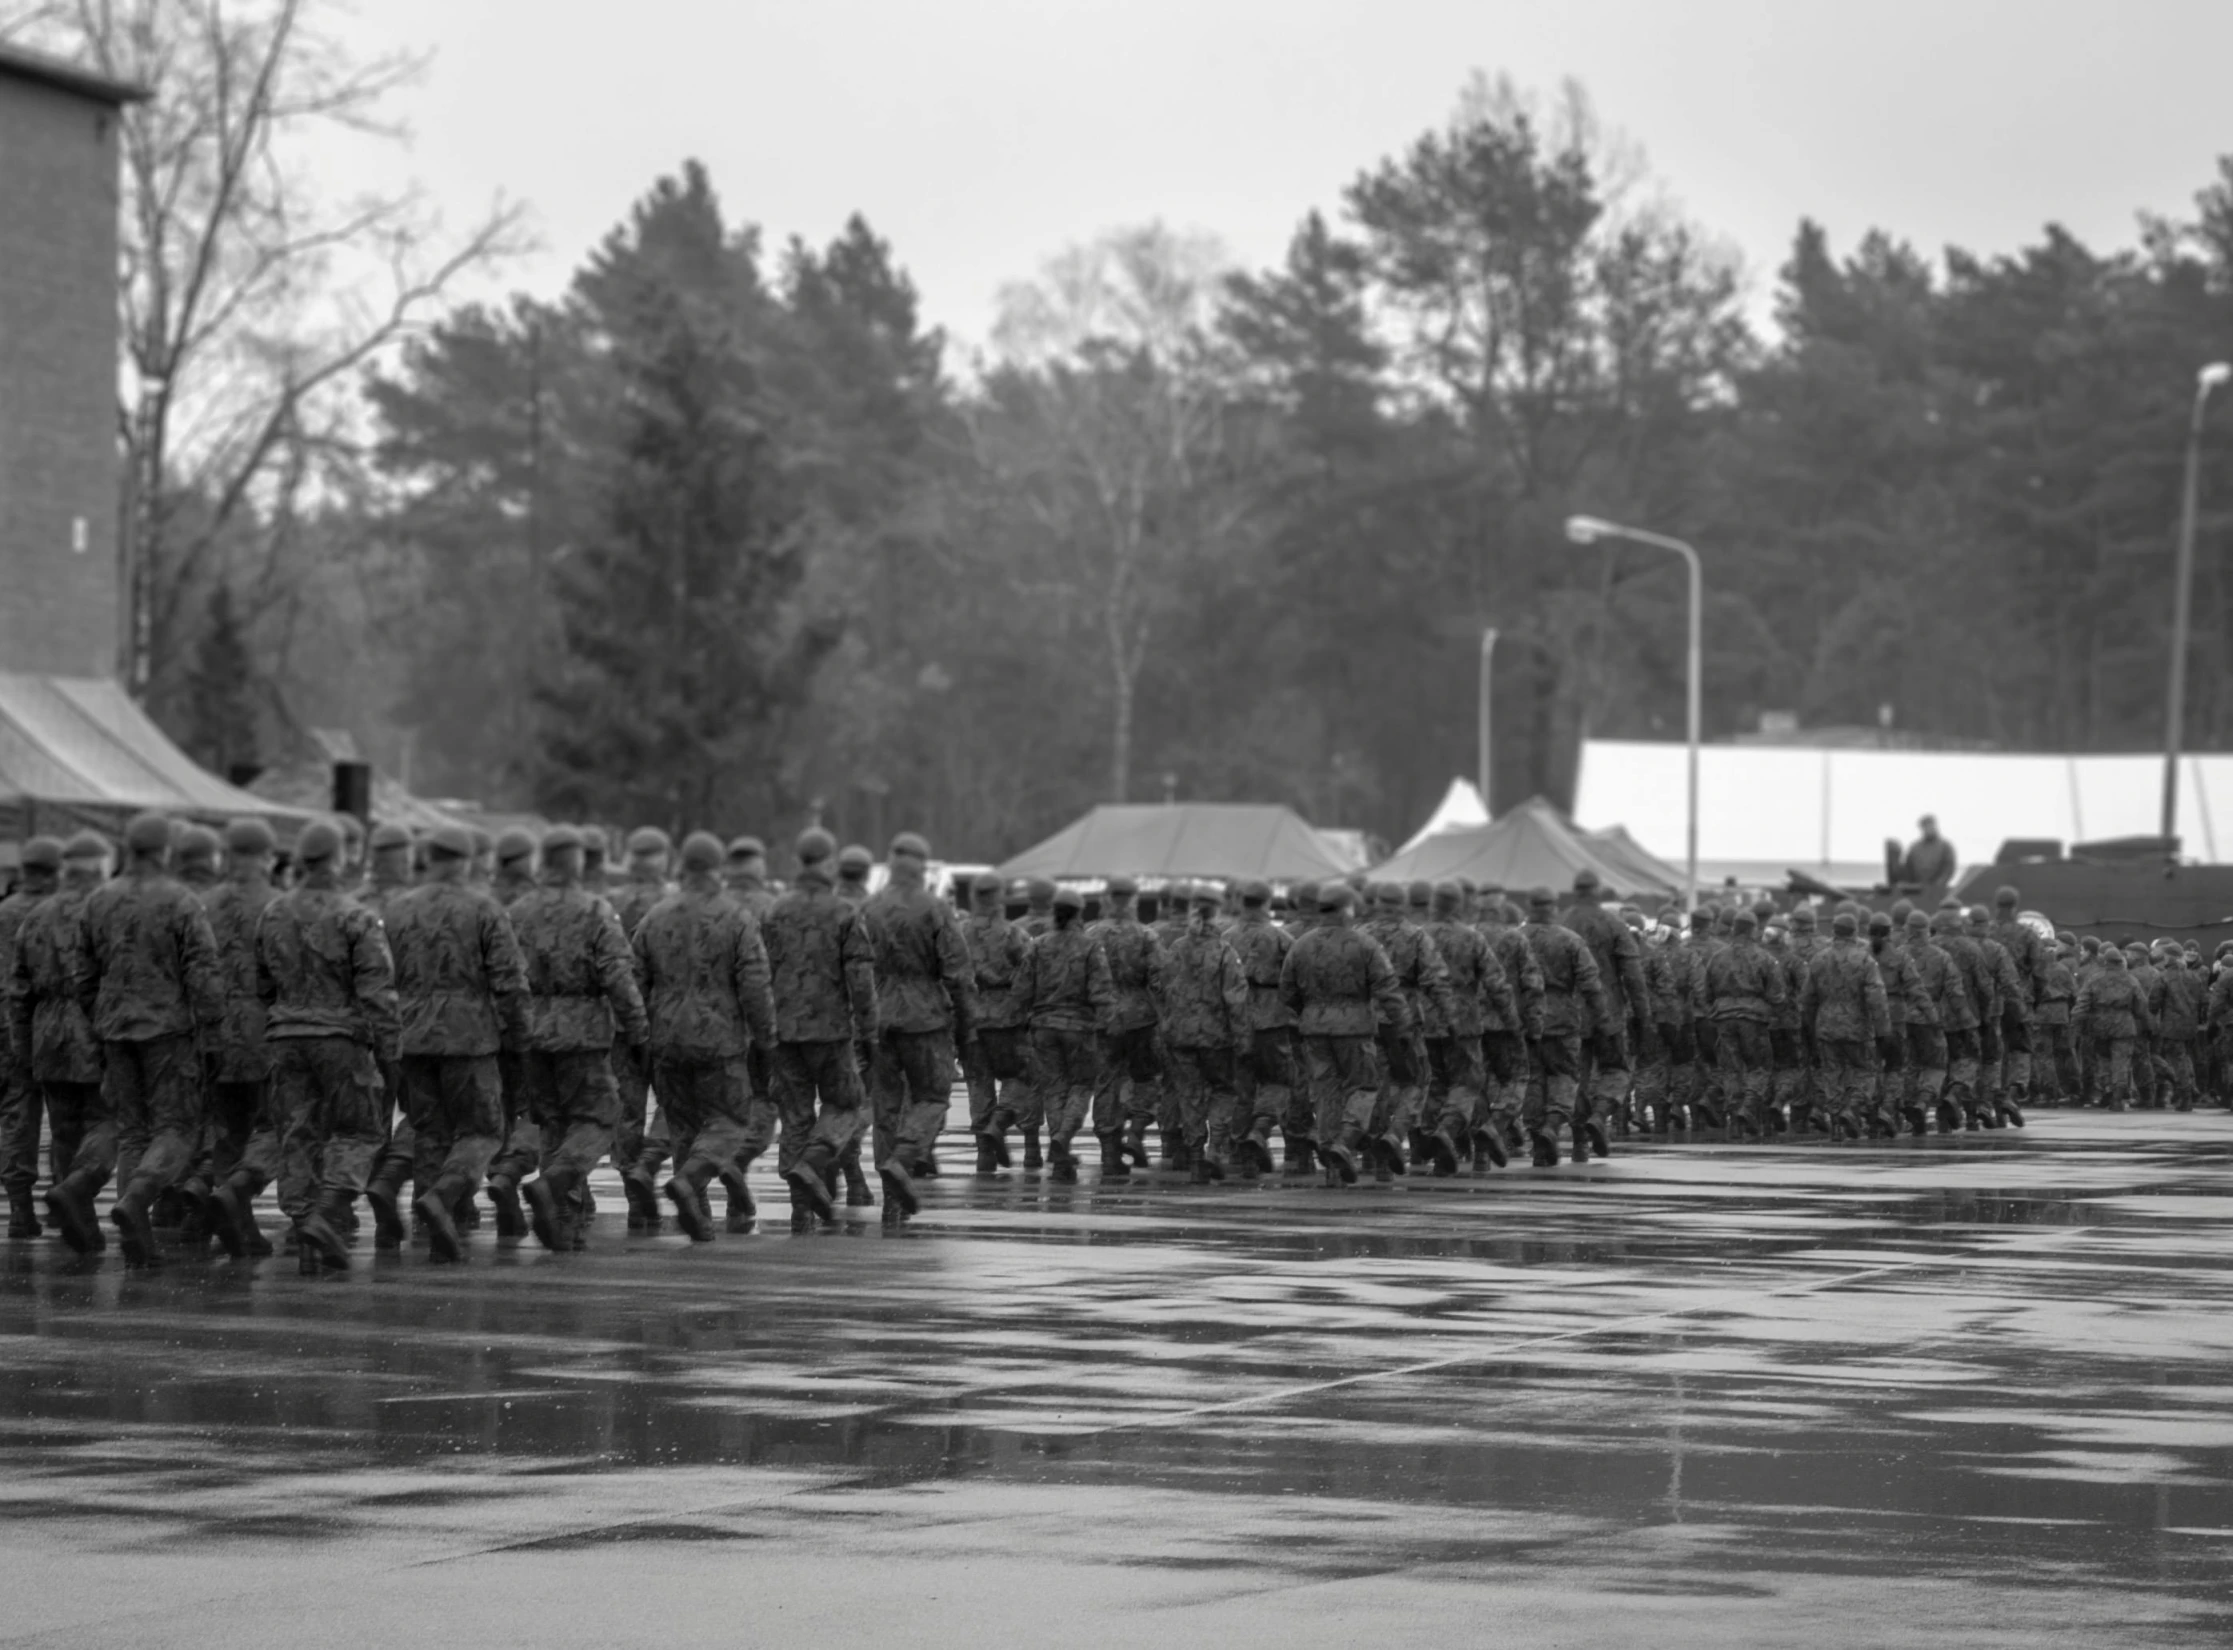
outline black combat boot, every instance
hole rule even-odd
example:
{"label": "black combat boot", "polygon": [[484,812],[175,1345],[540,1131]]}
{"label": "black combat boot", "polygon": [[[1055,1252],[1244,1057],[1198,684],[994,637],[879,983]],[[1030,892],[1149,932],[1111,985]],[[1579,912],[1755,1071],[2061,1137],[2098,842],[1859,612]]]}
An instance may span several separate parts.
{"label": "black combat boot", "polygon": [[372,1178],[367,1184],[364,1197],[373,1214],[375,1231],[374,1246],[377,1251],[400,1250],[409,1235],[401,1215],[400,1198],[402,1172],[399,1168],[395,1175]]}
{"label": "black combat boot", "polygon": [[574,1170],[561,1168],[542,1174],[521,1189],[527,1205],[528,1222],[535,1239],[550,1251],[567,1251],[573,1246],[568,1226],[568,1200],[576,1175]]}
{"label": "black combat boot", "polygon": [[343,1217],[351,1195],[335,1189],[321,1189],[309,1210],[297,1223],[297,1250],[301,1269],[307,1276],[326,1271],[346,1271],[349,1265],[346,1241],[342,1233]]}
{"label": "black combat boot", "polygon": [[1211,1179],[1209,1162],[1205,1153],[1198,1153],[1193,1156],[1190,1174],[1190,1183],[1196,1185],[1208,1185]]}
{"label": "black combat boot", "polygon": [[747,1182],[747,1172],[751,1158],[747,1158],[719,1176],[727,1196],[725,1230],[732,1234],[746,1234],[756,1230],[757,1208]]}
{"label": "black combat boot", "polygon": [[1129,1160],[1130,1150],[1123,1136],[1113,1131],[1098,1136],[1102,1150],[1101,1181],[1105,1183],[1130,1179],[1132,1171]]}
{"label": "black combat boot", "polygon": [[1079,1178],[1078,1165],[1070,1145],[1059,1138],[1053,1138],[1049,1143],[1047,1170],[1049,1180],[1054,1183],[1075,1184]]}
{"label": "black combat boot", "polygon": [[1134,1119],[1125,1126],[1118,1136],[1128,1160],[1144,1170],[1153,1167],[1151,1158],[1145,1147],[1145,1135],[1147,1124],[1144,1119]]}
{"label": "black combat boot", "polygon": [[[792,1193],[794,1211],[793,1230],[811,1229],[814,1221],[836,1223],[836,1210],[830,1194],[828,1177],[833,1158],[830,1148],[823,1143],[810,1146],[783,1176]],[[809,1218],[807,1227],[801,1228],[798,1216],[802,1208]]]}
{"label": "black combat boot", "polygon": [[1434,1174],[1438,1177],[1452,1177],[1457,1174],[1459,1153],[1457,1144],[1446,1130],[1437,1130],[1426,1136],[1427,1155],[1432,1161]]}
{"label": "black combat boot", "polygon": [[1176,1172],[1190,1172],[1195,1156],[1194,1148],[1179,1131],[1174,1130],[1164,1135],[1164,1168]]}
{"label": "black combat boot", "polygon": [[12,1239],[33,1239],[43,1235],[44,1228],[39,1220],[33,1199],[31,1186],[10,1189],[8,1194],[10,1210],[8,1236]]}
{"label": "black combat boot", "polygon": [[980,1177],[995,1177],[1002,1167],[999,1142],[989,1132],[976,1136],[976,1152],[975,1173]]}
{"label": "black combat boot", "polygon": [[1315,1173],[1317,1150],[1315,1143],[1306,1137],[1290,1136],[1285,1141],[1283,1176],[1287,1178],[1303,1178]]}
{"label": "black combat boot", "polygon": [[662,1218],[658,1207],[656,1186],[650,1177],[633,1168],[620,1178],[628,1209],[627,1228],[630,1232],[658,1232]]}
{"label": "black combat boot", "polygon": [[78,1254],[95,1254],[106,1248],[106,1238],[94,1210],[94,1199],[104,1177],[82,1172],[72,1174],[49,1189],[46,1198],[49,1215],[66,1245]]}
{"label": "black combat boot", "polygon": [[1498,1129],[1492,1126],[1473,1131],[1474,1165],[1477,1173],[1484,1167],[1504,1168],[1510,1162],[1508,1149]]}
{"label": "black combat boot", "polygon": [[430,1259],[439,1262],[462,1262],[466,1257],[462,1235],[455,1216],[456,1209],[471,1202],[471,1182],[462,1175],[447,1172],[414,1201],[413,1212],[424,1224],[430,1243]]}
{"label": "black combat boot", "polygon": [[237,1169],[211,1195],[209,1217],[212,1232],[229,1256],[236,1259],[271,1253],[271,1246],[258,1227],[252,1209],[258,1188],[254,1174]]}
{"label": "black combat boot", "polygon": [[1027,1128],[1022,1130],[1024,1146],[1023,1166],[1026,1171],[1040,1169],[1045,1166],[1042,1152],[1040,1131],[1036,1128]]}
{"label": "black combat boot", "polygon": [[1249,1131],[1235,1139],[1234,1148],[1244,1179],[1253,1180],[1274,1171],[1274,1162],[1268,1142],[1272,1125],[1268,1121],[1258,1120]]}
{"label": "black combat boot", "polygon": [[694,1243],[711,1243],[715,1236],[710,1213],[703,1197],[703,1188],[712,1177],[711,1165],[706,1165],[694,1170],[682,1170],[673,1175],[664,1188],[664,1194],[675,1207],[677,1222]]}
{"label": "black combat boot", "polygon": [[153,1268],[161,1264],[149,1211],[159,1189],[146,1179],[135,1179],[118,1197],[110,1212],[110,1221],[118,1230],[120,1248],[127,1266],[137,1268]]}
{"label": "black combat boot", "polygon": [[506,1176],[491,1176],[486,1183],[485,1191],[495,1216],[498,1239],[516,1239],[526,1235],[527,1227],[516,1181]]}
{"label": "black combat boot", "polygon": [[1555,1135],[1541,1127],[1532,1127],[1529,1132],[1533,1166],[1540,1168],[1559,1166],[1561,1160],[1561,1150]]}
{"label": "black combat boot", "polygon": [[857,1155],[848,1155],[837,1166],[841,1172],[846,1188],[845,1202],[848,1207],[875,1207],[878,1201],[868,1183]]}
{"label": "black combat boot", "polygon": [[989,1140],[993,1150],[996,1169],[1008,1169],[1014,1165],[1007,1143],[1008,1130],[1014,1126],[1015,1116],[1013,1109],[1002,1107],[995,1110],[989,1119],[985,1138]]}
{"label": "black combat boot", "polygon": [[906,1146],[896,1147],[892,1154],[877,1166],[885,1191],[887,1216],[894,1213],[903,1218],[917,1214],[921,1205],[910,1167],[910,1155]]}

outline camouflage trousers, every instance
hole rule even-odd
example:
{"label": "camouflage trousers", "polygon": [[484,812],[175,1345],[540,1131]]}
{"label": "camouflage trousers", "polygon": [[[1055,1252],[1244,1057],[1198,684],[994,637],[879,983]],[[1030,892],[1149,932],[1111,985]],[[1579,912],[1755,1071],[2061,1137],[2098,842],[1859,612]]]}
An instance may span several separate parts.
{"label": "camouflage trousers", "polygon": [[1237,1094],[1234,1075],[1235,1063],[1232,1051],[1226,1048],[1166,1048],[1165,1081],[1175,1093],[1183,1137],[1195,1151],[1206,1151],[1211,1161],[1225,1165],[1231,1157]]}
{"label": "camouflage trousers", "polygon": [[2032,1028],[2034,1091],[2057,1100],[2076,1103],[2083,1099],[2084,1088],[2078,1065],[2072,1029],[2068,1023],[2042,1021]]}
{"label": "camouflage trousers", "polygon": [[296,1220],[309,1212],[321,1192],[353,1198],[364,1190],[382,1139],[385,1092],[371,1050],[349,1037],[279,1038],[271,1042],[270,1112],[280,1123],[278,1188],[280,1208]]}
{"label": "camouflage trousers", "polygon": [[1816,1047],[1826,1105],[1832,1117],[1858,1126],[1875,1115],[1874,1097],[1878,1069],[1873,1046],[1863,1039],[1819,1038]]}
{"label": "camouflage trousers", "polygon": [[647,1050],[617,1043],[609,1053],[618,1102],[618,1118],[611,1154],[615,1169],[624,1174],[649,1181],[667,1160],[670,1143],[664,1117],[653,1106],[651,1092],[651,1063]]}
{"label": "camouflage trousers", "polygon": [[1529,1042],[1531,1072],[1524,1120],[1530,1130],[1558,1138],[1586,1113],[1580,1107],[1581,1039],[1577,1032],[1550,1032]]}
{"label": "camouflage trousers", "polygon": [[1756,1128],[1765,1129],[1771,1089],[1773,1055],[1770,1029],[1762,1020],[1724,1019],[1715,1023],[1716,1056],[1730,1113],[1740,1114]]}
{"label": "camouflage trousers", "polygon": [[1039,1025],[1031,1031],[1032,1087],[1042,1104],[1049,1140],[1066,1148],[1084,1125],[1099,1085],[1101,1070],[1101,1038],[1089,1031]]}
{"label": "camouflage trousers", "polygon": [[1383,1025],[1376,1034],[1382,1076],[1368,1132],[1371,1137],[1405,1141],[1418,1126],[1425,1100],[1427,1076],[1424,1040],[1416,1030],[1400,1032]]}
{"label": "camouflage trousers", "polygon": [[897,1158],[903,1166],[916,1167],[935,1146],[950,1104],[955,1063],[951,1036],[944,1030],[913,1032],[885,1030],[877,1040],[871,1077],[871,1092],[874,1105],[876,1162],[881,1165]]}
{"label": "camouflage trousers", "polygon": [[50,1178],[57,1182],[77,1173],[90,1177],[96,1187],[107,1179],[115,1159],[115,1126],[98,1083],[48,1081],[36,1085],[46,1113]]}
{"label": "camouflage trousers", "polygon": [[2129,1036],[2098,1036],[2093,1039],[2096,1051],[2093,1075],[2094,1095],[2116,1109],[2124,1109],[2133,1091],[2135,1059],[2139,1039]]}
{"label": "camouflage trousers", "polygon": [[252,1139],[265,1123],[269,1108],[269,1078],[256,1081],[220,1081],[209,1090],[201,1148],[188,1178],[209,1188],[223,1183],[242,1161]]}
{"label": "camouflage trousers", "polygon": [[1947,1100],[1967,1112],[1976,1109],[1981,1100],[1982,1046],[1978,1028],[1949,1028],[1945,1032],[1948,1059],[1945,1092]]}
{"label": "camouflage trousers", "polygon": [[1455,1145],[1464,1146],[1485,1103],[1484,1055],[1479,1036],[1452,1036],[1427,1039],[1427,1101],[1418,1126],[1426,1132],[1445,1134]]}
{"label": "camouflage trousers", "polygon": [[192,1036],[175,1036],[138,1041],[112,1041],[104,1044],[103,1094],[116,1125],[116,1174],[120,1187],[145,1180],[158,1191],[180,1182],[191,1167],[200,1147],[204,1105],[199,1059]]}
{"label": "camouflage trousers", "polygon": [[620,1099],[607,1048],[559,1051],[533,1050],[522,1055],[521,1076],[525,1091],[523,1111],[532,1118],[539,1151],[535,1167],[544,1173],[565,1169],[584,1179],[613,1146],[620,1113]]}
{"label": "camouflage trousers", "polygon": [[1480,1039],[1482,1062],[1482,1096],[1471,1125],[1476,1133],[1492,1129],[1508,1134],[1516,1130],[1527,1094],[1529,1078],[1528,1045],[1519,1032],[1508,1030],[1487,1030]]}
{"label": "camouflage trousers", "polygon": [[1162,1123],[1163,1060],[1154,1025],[1112,1032],[1105,1037],[1093,1101],[1093,1129],[1099,1135],[1120,1133],[1133,1121]]}
{"label": "camouflage trousers", "polygon": [[2159,1092],[2170,1105],[2181,1110],[2191,1110],[2197,1097],[2193,1038],[2162,1037],[2157,1039],[2157,1062],[2159,1077]]}
{"label": "camouflage trousers", "polygon": [[668,1119],[675,1175],[702,1184],[733,1169],[748,1139],[748,1117],[753,1097],[745,1059],[740,1055],[725,1059],[690,1061],[654,1057],[654,1084],[662,1112]]}
{"label": "camouflage trousers", "polygon": [[1623,1029],[1598,1029],[1583,1040],[1584,1072],[1578,1091],[1577,1116],[1586,1121],[1590,1116],[1607,1117],[1625,1114],[1634,1075],[1628,1039]]}
{"label": "camouflage trousers", "polygon": [[778,1043],[769,1061],[774,1106],[781,1119],[781,1138],[778,1154],[779,1169],[787,1174],[812,1146],[825,1148],[831,1161],[840,1160],[869,1124],[867,1098],[850,1039]]}
{"label": "camouflage trousers", "polygon": [[1950,1056],[1946,1036],[1937,1026],[1911,1022],[1904,1026],[1904,1059],[1900,1076],[1904,1079],[1897,1102],[1902,1107],[1916,1107],[1928,1112],[1936,1107],[1948,1081]]}
{"label": "camouflage trousers", "polygon": [[980,1027],[962,1055],[963,1074],[969,1097],[971,1127],[975,1133],[988,1133],[996,1112],[1007,1111],[1026,1127],[1038,1127],[1039,1120],[1029,1081],[1028,1032],[1022,1027]]}
{"label": "camouflage trousers", "polygon": [[[495,1055],[406,1055],[399,1060],[410,1136],[412,1177],[426,1187],[447,1175],[465,1180],[469,1190],[477,1189],[502,1141],[504,1118],[498,1060]],[[389,1173],[385,1159],[376,1173]]]}
{"label": "camouflage trousers", "polygon": [[1316,1117],[1314,1139],[1324,1145],[1340,1144],[1352,1150],[1367,1136],[1381,1085],[1375,1038],[1361,1036],[1310,1036],[1303,1038],[1309,1083]]}
{"label": "camouflage trousers", "polygon": [[1269,1027],[1254,1031],[1247,1054],[1236,1065],[1236,1125],[1238,1132],[1265,1140],[1276,1127],[1291,1146],[1311,1139],[1315,1121],[1309,1102],[1307,1084],[1297,1083],[1295,1038],[1291,1027]]}

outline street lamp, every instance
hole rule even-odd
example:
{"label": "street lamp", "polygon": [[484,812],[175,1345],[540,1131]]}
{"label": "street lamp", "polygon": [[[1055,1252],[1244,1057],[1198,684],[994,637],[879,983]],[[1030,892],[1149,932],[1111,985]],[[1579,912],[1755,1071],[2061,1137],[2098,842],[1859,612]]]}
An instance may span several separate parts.
{"label": "street lamp", "polygon": [[1479,666],[1478,708],[1477,723],[1479,788],[1484,809],[1493,818],[1492,781],[1492,742],[1491,699],[1493,654],[1499,632],[1493,627],[1485,627],[1481,634]]}
{"label": "street lamp", "polygon": [[1702,573],[1700,559],[1694,547],[1679,539],[1586,516],[1569,517],[1564,528],[1569,539],[1584,546],[1610,537],[1668,550],[1684,558],[1688,574],[1688,622],[1686,688],[1687,788],[1685,913],[1695,909],[1698,883],[1699,754],[1701,735],[1702,652]]}
{"label": "street lamp", "polygon": [[2233,378],[2233,365],[2219,361],[2205,366],[2198,371],[2186,451],[2183,500],[2174,579],[2174,606],[2167,695],[2165,753],[2160,835],[2165,839],[2167,855],[2173,853],[2169,841],[2176,835],[2178,792],[2177,768],[2182,744],[2186,665],[2190,619],[2190,601],[2197,506],[2200,444],[2207,403],[2212,390]]}

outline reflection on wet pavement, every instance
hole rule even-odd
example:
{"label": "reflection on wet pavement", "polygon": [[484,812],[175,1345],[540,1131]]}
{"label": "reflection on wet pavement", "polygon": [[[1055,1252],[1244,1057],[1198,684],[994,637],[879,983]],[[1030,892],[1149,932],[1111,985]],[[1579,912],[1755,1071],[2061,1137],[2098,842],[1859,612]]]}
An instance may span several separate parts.
{"label": "reflection on wet pavement", "polygon": [[[1580,1168],[1363,1189],[1053,1186],[1026,1175],[928,1182],[921,1219],[899,1233],[859,1219],[841,1235],[626,1238],[610,1180],[591,1251],[561,1257],[479,1236],[463,1269],[369,1254],[343,1279],[300,1279],[289,1262],[188,1262],[145,1278],[35,1242],[0,1249],[0,1547],[0,1641],[117,1642],[114,1611],[75,1578],[138,1564],[163,1577],[209,1553],[279,1552],[379,1616],[382,1568],[489,1553],[566,1555],[566,1587],[614,1555],[630,1573],[741,1562],[774,1579],[832,1553],[927,1573],[1059,1574],[1072,1595],[1165,1612],[1177,1637],[1247,1642],[1229,1608],[1289,1645],[1363,1610],[1384,1642],[1447,1643],[1487,1587],[1534,1641],[1867,1642],[2226,1642],[2233,1616],[2233,1118],[2042,1114],[2026,1132],[1861,1148],[1648,1148]],[[869,1636],[876,1610],[812,1615],[812,1643]],[[957,1599],[973,1632],[997,1631],[1012,1603]],[[1261,1601],[1320,1583],[1336,1589],[1300,1616]],[[588,1643],[611,1638],[594,1592],[574,1615]],[[150,1642],[206,1642],[168,1620]]]}

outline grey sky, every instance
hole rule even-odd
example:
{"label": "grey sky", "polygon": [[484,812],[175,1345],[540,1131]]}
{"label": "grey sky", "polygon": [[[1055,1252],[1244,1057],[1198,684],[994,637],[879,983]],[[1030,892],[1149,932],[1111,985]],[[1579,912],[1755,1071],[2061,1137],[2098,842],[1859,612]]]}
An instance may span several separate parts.
{"label": "grey sky", "polygon": [[410,166],[462,217],[500,190],[531,205],[545,247],[506,282],[549,291],[656,176],[694,155],[706,161],[730,212],[781,238],[825,239],[856,209],[890,239],[920,285],[930,318],[972,341],[986,332],[996,291],[1069,243],[1149,217],[1217,233],[1245,264],[1274,261],[1306,209],[1333,206],[1348,179],[1445,117],[1476,67],[1547,92],[1569,74],[1586,84],[1603,119],[1642,147],[1663,187],[1691,216],[1738,248],[1764,295],[1802,214],[1823,219],[1841,250],[1878,224],[1928,249],[2007,250],[2058,220],[2095,245],[2129,243],[2137,210],[2181,212],[2233,142],[2233,4],[2226,0],[1936,0],[1573,0],[1560,4],[1481,0],[709,0],[364,0],[354,29],[368,42],[432,48],[436,66],[404,107],[418,134]]}

